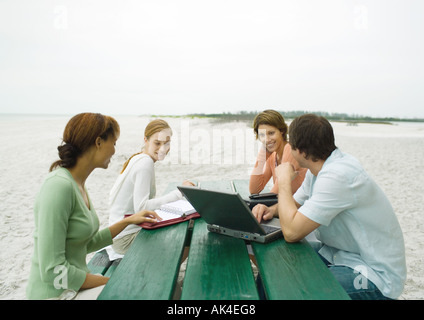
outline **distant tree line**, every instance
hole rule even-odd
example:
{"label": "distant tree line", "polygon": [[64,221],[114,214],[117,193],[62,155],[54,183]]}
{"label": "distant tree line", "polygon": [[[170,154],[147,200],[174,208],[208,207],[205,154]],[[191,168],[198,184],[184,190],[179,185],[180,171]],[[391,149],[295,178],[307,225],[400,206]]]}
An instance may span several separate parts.
{"label": "distant tree line", "polygon": [[[388,123],[397,121],[420,122],[424,122],[424,118],[408,118],[386,117],[374,117],[359,115],[351,115],[344,113],[332,113],[320,111],[279,111],[285,119],[293,119],[301,115],[308,113],[312,113],[326,118],[331,121],[361,122],[369,122]],[[253,121],[254,117],[261,111],[241,111],[234,113],[230,112],[218,113],[209,113],[211,114],[201,113],[189,114],[185,116],[193,117],[210,118],[222,121]]]}

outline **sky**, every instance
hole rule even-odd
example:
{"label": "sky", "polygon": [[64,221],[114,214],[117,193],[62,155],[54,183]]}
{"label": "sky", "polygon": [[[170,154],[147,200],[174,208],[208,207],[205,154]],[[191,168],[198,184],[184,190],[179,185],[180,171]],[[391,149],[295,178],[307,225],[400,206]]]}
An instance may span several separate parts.
{"label": "sky", "polygon": [[285,111],[299,110],[335,112],[381,117],[424,118],[424,42],[422,36],[424,29],[424,0],[167,0],[0,0],[0,113],[74,114],[80,112],[100,112],[104,114],[163,115],[249,111],[259,111],[270,108]]}

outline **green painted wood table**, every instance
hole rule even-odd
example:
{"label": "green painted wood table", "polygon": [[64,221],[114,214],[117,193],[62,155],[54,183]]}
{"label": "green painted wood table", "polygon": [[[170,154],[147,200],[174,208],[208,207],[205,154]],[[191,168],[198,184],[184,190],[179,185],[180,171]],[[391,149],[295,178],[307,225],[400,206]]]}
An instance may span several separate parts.
{"label": "green painted wood table", "polygon": [[[112,274],[99,299],[166,299],[239,300],[260,299],[249,254],[244,240],[209,232],[202,218],[154,230],[141,230],[127,253]],[[270,299],[350,299],[346,293],[306,240],[296,243],[286,243],[282,238],[267,244],[251,243],[266,297]],[[236,180],[234,181],[208,181],[200,182],[201,188],[231,192],[239,192],[242,197],[248,198],[248,180]],[[182,292],[177,283],[178,275],[184,275],[182,281]],[[185,274],[180,271],[181,263],[186,264]],[[171,183],[166,192],[175,188],[177,184]]]}

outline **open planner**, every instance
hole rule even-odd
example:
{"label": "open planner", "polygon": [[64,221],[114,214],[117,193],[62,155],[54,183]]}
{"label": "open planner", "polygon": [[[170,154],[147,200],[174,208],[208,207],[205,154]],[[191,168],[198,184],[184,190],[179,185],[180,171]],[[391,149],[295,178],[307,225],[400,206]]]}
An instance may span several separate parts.
{"label": "open planner", "polygon": [[192,219],[200,217],[192,205],[185,199],[179,200],[162,205],[160,208],[154,211],[164,220],[153,223],[145,222],[139,225],[140,226],[145,229],[154,229],[178,223]]}
{"label": "open planner", "polygon": [[181,199],[170,203],[165,204],[160,207],[161,208],[154,211],[164,220],[174,219],[178,217],[184,216],[190,214],[195,213],[196,211],[192,205],[186,200],[185,199]]}

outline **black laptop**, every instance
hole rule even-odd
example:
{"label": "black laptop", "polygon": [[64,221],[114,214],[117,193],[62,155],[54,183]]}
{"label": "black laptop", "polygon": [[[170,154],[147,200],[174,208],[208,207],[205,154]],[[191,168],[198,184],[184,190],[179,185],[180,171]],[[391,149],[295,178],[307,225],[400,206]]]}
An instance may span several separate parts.
{"label": "black laptop", "polygon": [[206,222],[209,231],[247,240],[263,243],[269,242],[282,236],[282,231],[277,218],[270,221],[258,222],[245,202],[238,193],[230,193],[201,189],[196,187],[182,186],[178,186],[178,188]]}

